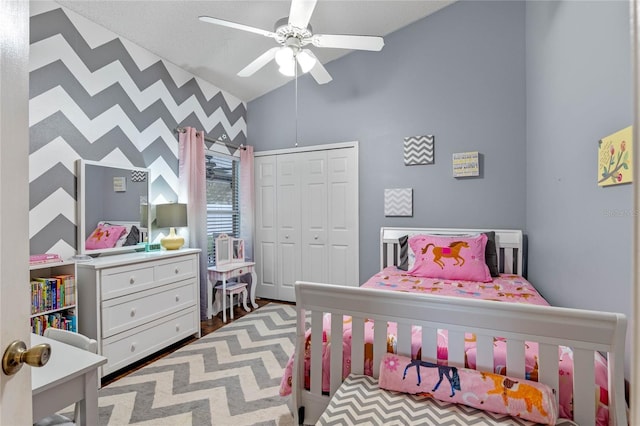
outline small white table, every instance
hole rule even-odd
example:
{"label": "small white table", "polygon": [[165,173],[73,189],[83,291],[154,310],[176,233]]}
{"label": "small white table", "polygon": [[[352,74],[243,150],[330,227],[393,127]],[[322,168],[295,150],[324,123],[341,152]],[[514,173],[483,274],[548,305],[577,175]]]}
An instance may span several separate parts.
{"label": "small white table", "polygon": [[255,301],[255,288],[257,281],[257,275],[255,271],[255,262],[232,262],[216,266],[208,267],[208,274],[211,287],[207,293],[208,301],[208,315],[209,319],[213,314],[214,307],[212,301],[214,288],[217,281],[222,281],[222,285],[223,293],[222,302],[223,322],[226,322],[226,291],[226,283],[228,279],[239,277],[251,273],[250,303],[255,310],[258,306]]}
{"label": "small white table", "polygon": [[98,425],[98,368],[107,362],[107,358],[61,342],[35,334],[31,334],[31,346],[47,342],[51,347],[51,354],[48,363],[42,367],[31,369],[32,382],[33,422],[49,416],[75,403],[80,401],[80,418],[75,420],[77,425]]}

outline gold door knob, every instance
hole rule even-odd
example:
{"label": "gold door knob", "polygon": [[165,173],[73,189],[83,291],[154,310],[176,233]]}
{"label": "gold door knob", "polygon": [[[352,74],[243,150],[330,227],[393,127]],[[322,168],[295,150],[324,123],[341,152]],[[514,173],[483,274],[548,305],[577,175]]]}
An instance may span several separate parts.
{"label": "gold door knob", "polygon": [[27,350],[26,344],[22,341],[16,340],[7,347],[2,359],[2,369],[6,375],[12,375],[18,372],[24,363],[26,363],[34,367],[41,367],[48,363],[51,352],[51,348],[49,344],[39,344]]}

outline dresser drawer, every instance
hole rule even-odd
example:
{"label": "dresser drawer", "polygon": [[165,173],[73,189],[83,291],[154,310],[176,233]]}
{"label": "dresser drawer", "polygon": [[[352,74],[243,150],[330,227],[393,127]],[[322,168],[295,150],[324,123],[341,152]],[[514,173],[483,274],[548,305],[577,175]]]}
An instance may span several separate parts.
{"label": "dresser drawer", "polygon": [[108,358],[108,363],[103,367],[102,376],[107,375],[186,337],[198,332],[199,322],[197,316],[197,311],[195,307],[168,316],[124,333],[103,340],[102,355]]}
{"label": "dresser drawer", "polygon": [[197,264],[195,255],[179,258],[169,262],[160,263],[155,266],[154,275],[156,281],[160,283],[177,281],[197,276],[196,273]]}
{"label": "dresser drawer", "polygon": [[197,287],[194,278],[176,283],[122,297],[113,299],[103,302],[102,307],[103,311],[102,318],[102,334],[105,338],[143,324],[166,316],[174,312],[196,305],[197,298],[196,291]]}
{"label": "dresser drawer", "polygon": [[150,287],[154,282],[154,267],[152,263],[147,264],[106,269],[101,272],[101,291],[103,300],[143,290]]}

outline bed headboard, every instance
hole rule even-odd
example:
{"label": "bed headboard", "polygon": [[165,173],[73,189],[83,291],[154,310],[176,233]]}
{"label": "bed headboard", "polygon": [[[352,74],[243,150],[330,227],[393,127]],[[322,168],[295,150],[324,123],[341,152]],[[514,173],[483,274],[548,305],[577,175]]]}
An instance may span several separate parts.
{"label": "bed headboard", "polygon": [[419,234],[452,235],[474,234],[485,232],[494,231],[496,238],[496,248],[498,256],[499,266],[500,272],[521,275],[523,274],[523,235],[521,230],[487,229],[466,229],[444,228],[412,228],[390,227],[382,227],[380,233],[381,269],[387,266],[399,264],[399,258],[400,252],[398,238],[406,235],[411,236]]}

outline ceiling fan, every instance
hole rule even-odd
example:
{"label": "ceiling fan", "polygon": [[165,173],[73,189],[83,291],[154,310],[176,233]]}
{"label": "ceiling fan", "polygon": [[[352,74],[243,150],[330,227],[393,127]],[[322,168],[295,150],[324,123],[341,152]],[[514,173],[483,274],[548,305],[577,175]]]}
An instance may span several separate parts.
{"label": "ceiling fan", "polygon": [[201,21],[255,33],[275,39],[281,46],[269,49],[239,72],[238,76],[247,77],[252,75],[272,60],[275,59],[279,66],[282,74],[289,76],[295,76],[297,72],[296,62],[304,73],[309,72],[320,85],[330,82],[332,78],[310,49],[304,47],[310,44],[322,48],[333,48],[374,51],[380,51],[384,45],[384,39],[378,36],[313,34],[309,21],[318,0],[292,0],[289,16],[281,19],[276,22],[273,32],[217,18],[206,16],[198,17]]}

